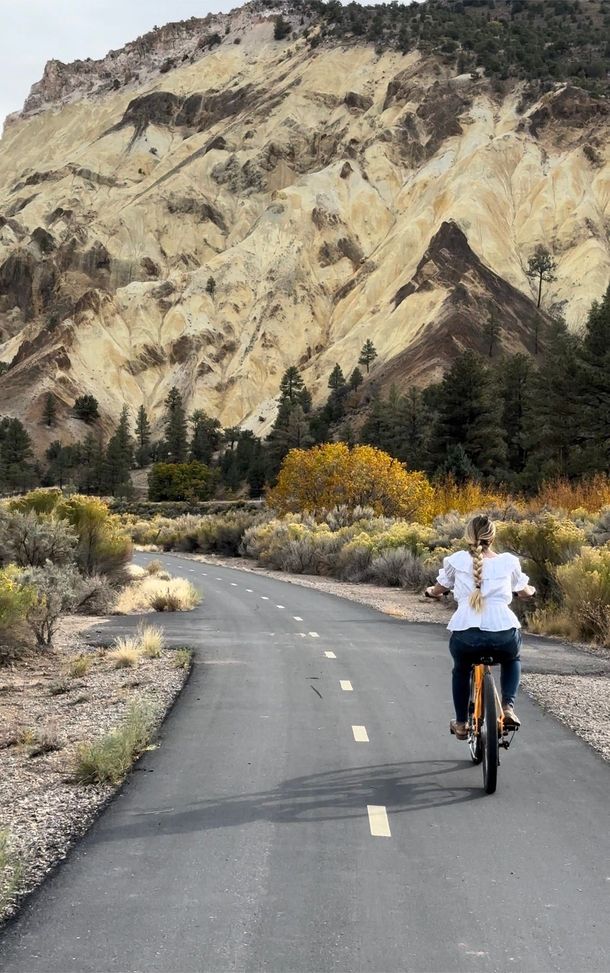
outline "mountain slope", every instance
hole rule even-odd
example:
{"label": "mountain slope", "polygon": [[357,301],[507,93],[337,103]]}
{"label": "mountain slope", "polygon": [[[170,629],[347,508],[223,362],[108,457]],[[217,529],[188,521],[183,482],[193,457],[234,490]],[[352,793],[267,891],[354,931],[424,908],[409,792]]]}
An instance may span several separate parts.
{"label": "mountain slope", "polygon": [[57,400],[64,437],[81,435],[81,424],[67,416],[76,395],[92,391],[108,423],[126,402],[134,411],[143,402],[156,418],[170,385],[179,385],[191,407],[203,408],[227,424],[243,422],[259,433],[267,430],[283,369],[297,362],[317,398],[325,395],[328,374],[336,361],[349,372],[368,336],[378,348],[380,381],[430,382],[461,347],[484,348],[482,329],[492,311],[501,325],[500,344],[511,350],[532,350],[536,289],[525,273],[528,257],[540,242],[551,248],[558,263],[557,278],[545,291],[546,312],[563,313],[574,328],[581,324],[592,300],[601,296],[610,277],[608,102],[571,85],[556,85],[527,106],[522,83],[495,86],[477,73],[456,74],[455,65],[433,53],[380,51],[363,42],[310,44],[318,29],[312,15],[290,14],[295,32],[311,29],[311,37],[274,41],[274,11],[251,5],[229,15],[172,25],[100,61],[48,67],[21,117],[10,119],[0,145],[0,357],[11,366],[0,379],[0,411],[36,422],[48,390]]}

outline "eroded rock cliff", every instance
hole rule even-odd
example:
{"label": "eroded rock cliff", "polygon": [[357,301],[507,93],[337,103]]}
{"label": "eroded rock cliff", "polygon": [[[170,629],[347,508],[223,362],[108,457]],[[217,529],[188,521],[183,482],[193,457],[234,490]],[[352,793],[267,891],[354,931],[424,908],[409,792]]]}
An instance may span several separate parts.
{"label": "eroded rock cliff", "polygon": [[[554,253],[558,278],[544,289],[545,313],[563,313],[574,328],[581,324],[593,299],[600,298],[610,278],[608,104],[569,84],[555,85],[533,103],[524,103],[522,85],[495,87],[481,74],[460,74],[433,54],[377,52],[367,43],[311,46],[302,32],[316,25],[293,16],[293,37],[274,41],[274,15],[258,6],[161,29],[98,62],[50,63],[20,116],[9,119],[0,146],[0,360],[11,364],[0,380],[0,411],[36,422],[50,390],[65,418],[76,395],[92,392],[109,422],[126,402],[134,412],[142,402],[157,417],[170,385],[179,385],[190,407],[265,432],[283,370],[298,363],[315,397],[325,396],[328,374],[337,360],[349,372],[368,336],[379,351],[378,382],[430,382],[461,347],[485,348],[484,325],[492,311],[499,321],[501,346],[532,351],[536,293],[526,273],[528,257],[541,242]],[[65,421],[62,434],[77,435],[79,423]]]}

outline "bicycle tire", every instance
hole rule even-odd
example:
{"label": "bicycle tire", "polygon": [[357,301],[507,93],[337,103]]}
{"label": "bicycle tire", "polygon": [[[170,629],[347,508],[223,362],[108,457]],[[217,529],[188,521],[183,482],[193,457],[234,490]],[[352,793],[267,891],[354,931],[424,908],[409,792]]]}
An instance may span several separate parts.
{"label": "bicycle tire", "polygon": [[481,729],[482,756],[484,787],[485,793],[490,794],[496,791],[499,756],[498,717],[494,684],[491,672],[486,672],[484,677],[483,692],[483,699],[484,711]]}
{"label": "bicycle tire", "polygon": [[474,719],[474,669],[471,673],[470,684],[469,719],[469,746],[472,762],[476,765],[480,764],[483,758],[481,740],[480,730],[477,732]]}

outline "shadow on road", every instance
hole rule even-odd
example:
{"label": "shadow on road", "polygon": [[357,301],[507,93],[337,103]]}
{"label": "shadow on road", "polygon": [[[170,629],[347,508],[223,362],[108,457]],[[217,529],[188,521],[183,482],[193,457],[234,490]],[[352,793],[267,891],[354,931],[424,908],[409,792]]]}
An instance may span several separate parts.
{"label": "shadow on road", "polygon": [[[427,761],[423,760],[335,771],[289,779],[274,789],[231,796],[208,797],[175,806],[136,810],[121,809],[120,822],[114,817],[108,828],[97,833],[96,840],[107,842],[149,836],[153,827],[157,835],[176,834],[239,826],[262,820],[278,823],[325,821],[366,817],[368,804],[383,805],[393,814],[427,810],[479,799],[484,795],[480,784],[469,786],[462,783],[464,770],[471,766],[470,761]],[[453,783],[450,776],[455,773],[461,776]]]}

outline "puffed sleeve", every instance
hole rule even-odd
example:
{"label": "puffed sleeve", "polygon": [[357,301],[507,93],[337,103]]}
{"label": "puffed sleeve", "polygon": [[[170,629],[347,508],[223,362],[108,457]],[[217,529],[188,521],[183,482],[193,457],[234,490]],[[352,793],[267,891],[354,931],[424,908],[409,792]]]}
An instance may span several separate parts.
{"label": "puffed sleeve", "polygon": [[513,593],[521,591],[527,587],[529,583],[529,578],[523,571],[519,559],[515,556],[513,568],[511,575],[511,584]]}
{"label": "puffed sleeve", "polygon": [[438,584],[447,589],[452,589],[455,581],[455,568],[451,562],[449,557],[445,557],[443,561],[443,565],[439,573],[437,580]]}

